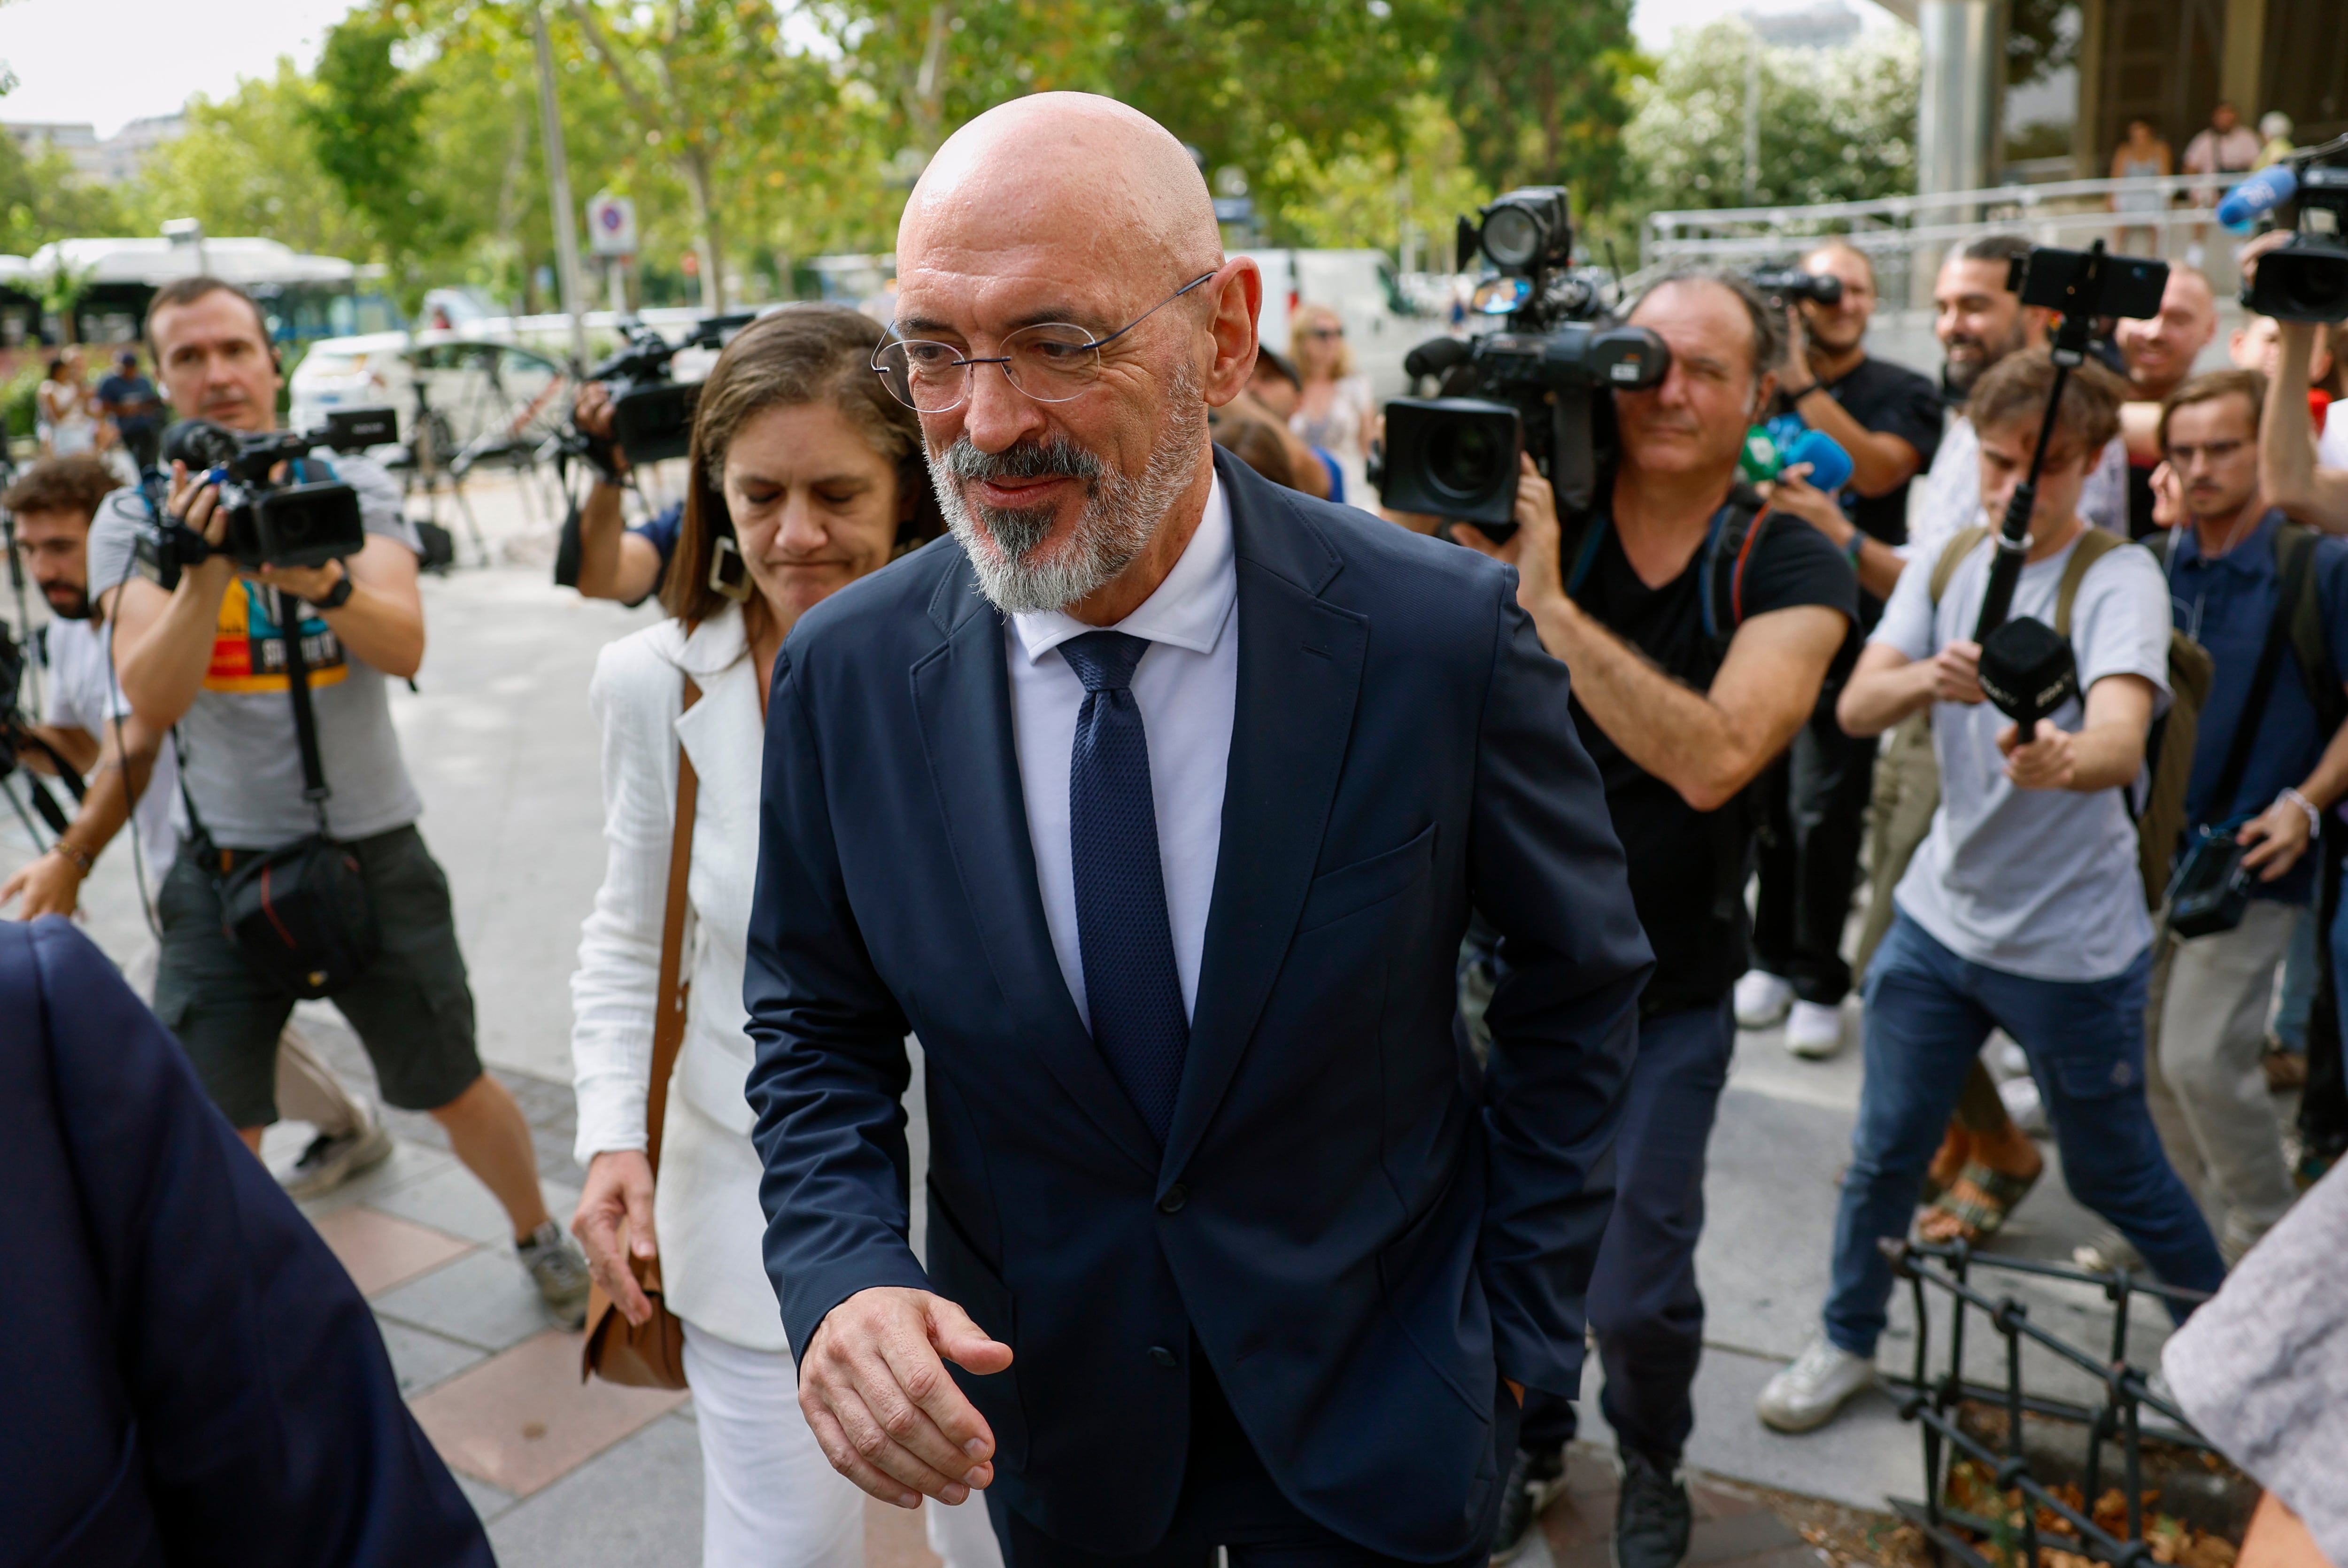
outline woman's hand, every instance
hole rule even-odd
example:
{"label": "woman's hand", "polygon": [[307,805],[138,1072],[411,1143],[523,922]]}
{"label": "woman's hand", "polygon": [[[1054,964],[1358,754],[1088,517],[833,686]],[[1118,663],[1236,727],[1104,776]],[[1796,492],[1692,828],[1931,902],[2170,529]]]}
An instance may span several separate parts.
{"label": "woman's hand", "polygon": [[2261,882],[2272,882],[2286,875],[2309,847],[2312,837],[2307,811],[2291,799],[2280,798],[2236,832],[2236,841],[2249,849],[2241,862],[2246,869],[2260,871]]}
{"label": "woman's hand", "polygon": [[629,1266],[628,1256],[649,1260],[658,1255],[654,1217],[654,1180],[649,1161],[642,1150],[605,1150],[593,1155],[572,1227],[595,1281],[631,1325],[640,1326],[650,1320],[653,1309]]}

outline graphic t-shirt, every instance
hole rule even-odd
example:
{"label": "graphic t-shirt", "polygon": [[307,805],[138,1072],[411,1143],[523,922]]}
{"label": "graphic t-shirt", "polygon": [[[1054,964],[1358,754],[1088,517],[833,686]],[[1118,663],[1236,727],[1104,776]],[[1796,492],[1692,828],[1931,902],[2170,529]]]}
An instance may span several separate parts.
{"label": "graphic t-shirt", "polygon": [[[1633,762],[1576,702],[1572,707],[1580,733],[1604,781],[1612,821],[1624,850],[1633,902],[1658,962],[1641,1003],[1647,1016],[1713,1005],[1724,996],[1747,965],[1748,923],[1742,893],[1751,833],[1741,798],[1713,813],[1698,812],[1670,785]],[[1665,674],[1698,691],[1708,691],[1719,664],[1703,621],[1701,546],[1677,578],[1650,589],[1632,567],[1609,525],[1576,597],[1581,608],[1656,664]],[[1858,587],[1847,560],[1820,532],[1795,519],[1766,521],[1747,562],[1743,586],[1743,618],[1814,603],[1853,616]]]}
{"label": "graphic t-shirt", "polygon": [[[325,781],[327,829],[336,839],[358,840],[414,822],[422,805],[404,766],[389,715],[387,676],[345,652],[315,608],[291,600],[285,614],[274,590],[241,577],[230,583],[218,609],[214,641],[201,691],[178,728],[182,772],[204,829],[220,848],[272,849],[315,830],[317,818],[305,799],[287,674],[285,622],[294,621],[301,636]],[[88,551],[93,596],[105,593],[138,568],[135,549],[148,503],[135,488],[108,495],[91,530]],[[421,553],[420,541],[402,512],[397,485],[376,462],[319,449],[310,459],[357,490],[364,528]]]}

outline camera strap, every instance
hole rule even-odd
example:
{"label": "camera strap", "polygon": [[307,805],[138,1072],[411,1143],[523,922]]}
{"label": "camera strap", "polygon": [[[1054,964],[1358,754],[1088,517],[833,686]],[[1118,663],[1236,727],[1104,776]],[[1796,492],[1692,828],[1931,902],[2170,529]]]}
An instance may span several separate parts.
{"label": "camera strap", "polygon": [[304,796],[316,814],[320,834],[327,834],[325,802],[331,792],[325,781],[316,734],[306,656],[302,645],[301,618],[296,612],[301,602],[283,590],[273,590],[279,626],[283,635],[287,684],[304,778]]}

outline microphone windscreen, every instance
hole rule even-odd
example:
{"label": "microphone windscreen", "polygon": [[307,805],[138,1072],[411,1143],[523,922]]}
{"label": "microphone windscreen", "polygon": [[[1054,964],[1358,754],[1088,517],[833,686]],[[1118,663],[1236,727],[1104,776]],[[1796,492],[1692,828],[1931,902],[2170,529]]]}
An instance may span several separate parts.
{"label": "microphone windscreen", "polygon": [[1784,452],[1783,464],[1807,463],[1812,467],[1807,482],[1823,491],[1833,492],[1847,483],[1853,473],[1853,461],[1844,448],[1827,433],[1812,429],[1804,431]]}
{"label": "microphone windscreen", "polygon": [[2246,232],[2254,221],[2294,195],[2297,186],[2296,175],[2287,163],[2278,163],[2239,183],[2219,201],[2216,216],[2222,226],[2232,232]]}

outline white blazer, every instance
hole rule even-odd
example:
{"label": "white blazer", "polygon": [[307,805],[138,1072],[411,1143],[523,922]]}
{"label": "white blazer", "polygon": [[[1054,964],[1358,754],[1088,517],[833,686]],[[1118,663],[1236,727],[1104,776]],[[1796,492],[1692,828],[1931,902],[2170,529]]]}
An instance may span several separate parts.
{"label": "white blazer", "polygon": [[[607,871],[583,932],[572,987],[574,1082],[579,1108],[574,1157],[584,1166],[601,1150],[643,1150],[658,968],[675,804],[678,747],[691,757],[699,782],[689,879],[685,972],[691,980],[690,1013],[667,1107],[654,1212],[667,1305],[698,1330],[752,1350],[789,1349],[763,1259],[764,1218],[757,1195],[761,1166],[748,1136],[754,1119],[743,1092],[752,1058],[742,998],[747,930],[754,887],[764,734],[757,683],[739,609],[730,605],[687,635],[673,618],[638,631],[602,650],[589,696],[602,727]],[[681,717],[684,675],[701,686],[700,701]]]}

